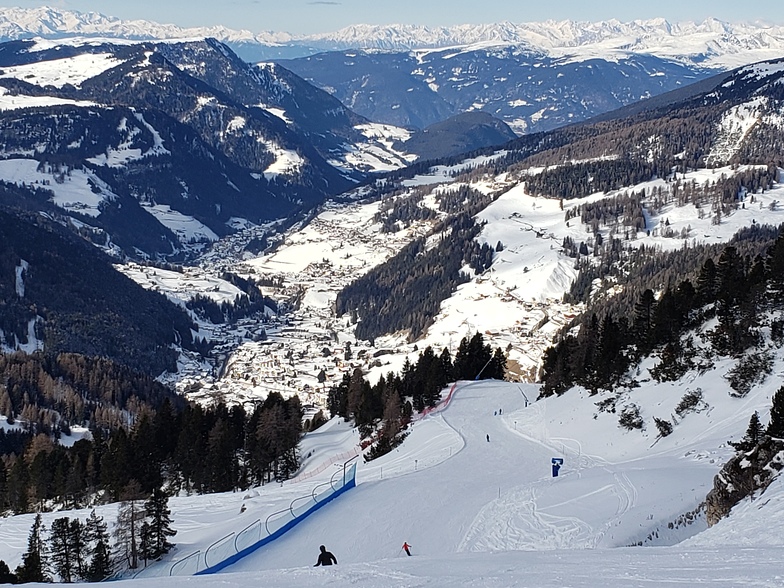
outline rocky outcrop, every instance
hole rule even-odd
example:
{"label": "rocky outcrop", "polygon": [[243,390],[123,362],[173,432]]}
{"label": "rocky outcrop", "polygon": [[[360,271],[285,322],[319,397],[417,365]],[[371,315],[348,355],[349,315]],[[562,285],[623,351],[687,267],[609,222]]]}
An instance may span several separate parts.
{"label": "rocky outcrop", "polygon": [[784,467],[784,440],[766,436],[754,449],[746,452],[740,452],[726,463],[714,480],[714,486],[706,498],[706,516],[708,525],[712,526],[728,515],[731,509],[743,499],[758,491],[764,491],[775,477]]}

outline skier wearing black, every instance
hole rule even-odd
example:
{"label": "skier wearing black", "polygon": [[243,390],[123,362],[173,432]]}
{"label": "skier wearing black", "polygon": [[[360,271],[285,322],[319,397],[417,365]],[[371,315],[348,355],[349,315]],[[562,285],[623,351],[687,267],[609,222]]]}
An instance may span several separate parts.
{"label": "skier wearing black", "polygon": [[320,545],[320,553],[317,562],[313,567],[322,566],[326,566],[338,563],[335,557],[332,553],[327,551],[324,545]]}

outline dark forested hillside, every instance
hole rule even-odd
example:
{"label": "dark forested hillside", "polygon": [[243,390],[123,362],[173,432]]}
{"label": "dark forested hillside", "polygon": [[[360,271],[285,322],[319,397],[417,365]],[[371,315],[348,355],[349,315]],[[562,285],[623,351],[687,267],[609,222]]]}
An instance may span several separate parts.
{"label": "dark forested hillside", "polygon": [[406,141],[398,145],[399,149],[418,155],[421,159],[436,159],[473,151],[481,147],[504,144],[516,138],[514,131],[504,122],[484,112],[466,112],[429,126],[423,130],[415,133]]}
{"label": "dark forested hillside", "polygon": [[13,349],[17,344],[28,344],[31,327],[47,354],[74,353],[107,358],[152,375],[175,370],[177,353],[172,345],[192,346],[192,322],[184,312],[160,294],[145,290],[115,270],[98,250],[42,217],[32,216],[23,219],[0,210],[0,322],[5,344]]}
{"label": "dark forested hillside", "polygon": [[439,236],[435,246],[429,246],[426,238],[416,239],[391,260],[375,268],[345,288],[337,295],[336,306],[338,314],[350,313],[360,320],[355,331],[358,338],[371,340],[381,335],[401,330],[408,330],[411,341],[417,339],[431,323],[443,300],[449,297],[456,287],[470,278],[462,270],[468,264],[477,273],[484,271],[491,264],[493,249],[487,245],[480,246],[474,239],[481,229],[468,214],[462,213],[440,225],[433,233]]}

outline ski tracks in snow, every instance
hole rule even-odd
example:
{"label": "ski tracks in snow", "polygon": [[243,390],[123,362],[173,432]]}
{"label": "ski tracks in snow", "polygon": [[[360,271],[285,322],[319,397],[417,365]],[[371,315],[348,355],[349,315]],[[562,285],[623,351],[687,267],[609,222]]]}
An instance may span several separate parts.
{"label": "ski tracks in snow", "polygon": [[594,532],[590,525],[575,516],[558,516],[539,511],[538,506],[540,489],[532,487],[515,490],[488,504],[480,511],[459,546],[457,551],[488,551],[566,549],[593,547]]}
{"label": "ski tracks in snow", "polygon": [[[638,491],[621,464],[611,463],[599,457],[585,454],[578,440],[569,438],[553,438],[548,434],[544,409],[541,404],[535,403],[526,409],[504,417],[507,427],[517,436],[551,449],[554,456],[566,456],[574,469],[563,471],[560,478],[543,478],[531,485],[514,489],[487,504],[477,515],[459,545],[459,551],[500,551],[505,550],[594,548],[601,544],[609,530],[637,505]],[[594,528],[579,517],[581,510],[608,507],[608,521],[600,528]],[[614,511],[612,504],[613,495],[617,501]],[[569,483],[574,485],[567,490]]]}

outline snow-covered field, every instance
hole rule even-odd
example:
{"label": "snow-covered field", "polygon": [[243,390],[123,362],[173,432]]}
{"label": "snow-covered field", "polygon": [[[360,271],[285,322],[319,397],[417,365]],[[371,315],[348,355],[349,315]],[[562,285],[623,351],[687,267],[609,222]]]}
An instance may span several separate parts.
{"label": "snow-covered field", "polygon": [[[581,311],[581,307],[561,302],[576,274],[575,261],[562,250],[565,236],[578,244],[592,236],[578,218],[566,221],[568,211],[585,203],[610,198],[625,191],[653,193],[672,189],[662,178],[607,194],[599,193],[584,198],[564,201],[562,210],[558,200],[530,196],[524,182],[503,176],[472,181],[471,186],[484,192],[501,191],[502,195],[476,217],[485,224],[478,240],[494,247],[501,241],[504,250],[495,254],[491,268],[462,285],[443,304],[431,327],[413,344],[404,332],[376,338],[373,348],[354,338],[354,327],[347,316],[336,317],[333,308],[337,293],[350,282],[390,257],[416,236],[431,230],[429,222],[416,222],[396,233],[382,233],[374,217],[382,207],[378,201],[328,205],[310,224],[290,230],[273,253],[238,260],[232,271],[255,278],[280,279],[290,288],[299,289],[299,308],[287,316],[297,328],[288,330],[268,328],[269,337],[300,357],[299,381],[292,388],[313,387],[313,377],[323,368],[327,375],[326,387],[338,381],[346,370],[358,365],[373,378],[401,368],[406,357],[414,361],[427,344],[438,350],[448,346],[453,353],[462,338],[480,331],[490,345],[507,350],[514,378],[529,380],[534,377],[543,353],[563,325]],[[656,213],[646,209],[647,231],[640,231],[627,244],[672,250],[697,242],[719,243],[728,241],[740,228],[756,223],[776,225],[784,221],[784,191],[779,183],[764,193],[746,196],[746,203],[716,224],[712,215],[691,205],[668,204]],[[433,168],[430,174],[417,176],[408,185],[408,190],[433,190],[421,198],[422,206],[437,207],[433,193],[457,189],[461,183],[452,176],[489,160],[468,160],[459,166]],[[263,369],[273,349],[243,342],[233,354],[247,370]],[[680,178],[682,183],[700,185],[746,170],[742,167],[691,171]],[[229,394],[258,395],[240,369],[236,378],[229,372],[218,384]],[[354,347],[353,357],[347,362],[339,351],[346,341]],[[330,356],[323,356],[324,337],[332,338]],[[276,298],[285,292],[265,287],[264,293]],[[599,228],[606,240],[610,237],[610,227]],[[366,348],[364,357],[357,356],[357,348]],[[373,357],[381,349],[386,355]]]}
{"label": "snow-covered field", "polygon": [[[616,415],[595,409],[597,398],[575,391],[536,403],[537,386],[499,382],[460,382],[449,406],[415,423],[409,437],[393,453],[358,467],[357,487],[327,505],[279,539],[246,557],[216,577],[138,578],[133,586],[209,586],[217,582],[224,586],[390,586],[532,586],[616,587],[708,584],[712,586],[780,586],[784,486],[779,479],[762,495],[739,505],[731,516],[709,530],[700,516],[691,526],[676,523],[680,515],[696,509],[711,487],[714,475],[732,452],[725,441],[742,436],[751,411],[759,410],[765,423],[771,394],[780,383],[775,377],[743,399],[731,398],[722,376],[727,366],[722,365],[683,384],[644,385],[630,393],[642,408],[647,427],[641,432],[620,429]],[[349,425],[334,420],[303,439],[304,472],[324,469],[315,476],[236,493],[171,499],[177,549],[148,573],[166,574],[172,563],[282,508],[339,472],[359,439]],[[19,562],[33,514],[4,519],[0,525],[0,556],[14,568]],[[683,416],[670,436],[658,440],[653,415],[667,416],[686,390],[698,386],[705,390],[703,410]],[[313,567],[321,543],[335,554],[340,565],[322,569]],[[551,459],[564,458],[558,477],[552,477]],[[97,511],[110,521],[117,506],[107,505]],[[44,516],[47,525],[56,517],[83,513],[49,513]],[[402,554],[403,541],[413,546],[411,559]],[[778,360],[773,373],[784,372],[784,361]]]}

